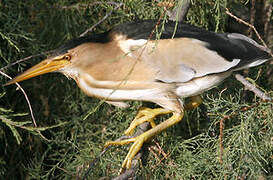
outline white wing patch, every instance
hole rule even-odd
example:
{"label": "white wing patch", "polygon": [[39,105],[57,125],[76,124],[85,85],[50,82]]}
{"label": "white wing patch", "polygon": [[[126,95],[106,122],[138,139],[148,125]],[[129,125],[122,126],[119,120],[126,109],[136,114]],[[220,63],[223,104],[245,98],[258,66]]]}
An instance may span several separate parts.
{"label": "white wing patch", "polygon": [[128,56],[132,57],[132,53],[137,47],[141,47],[145,45],[148,41],[144,39],[132,40],[134,39],[128,39],[124,40],[120,40],[119,39],[118,44],[122,51],[126,53]]}

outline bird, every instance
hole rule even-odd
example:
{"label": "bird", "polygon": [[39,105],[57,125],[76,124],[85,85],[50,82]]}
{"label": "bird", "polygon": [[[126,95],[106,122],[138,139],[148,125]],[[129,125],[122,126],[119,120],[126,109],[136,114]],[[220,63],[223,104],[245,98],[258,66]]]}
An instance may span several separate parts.
{"label": "bird", "polygon": [[[144,107],[140,109],[128,128],[125,132],[126,136],[132,134],[137,126],[144,122],[150,122],[151,129],[138,136],[123,140],[106,142],[104,146],[132,144],[122,164],[122,169],[129,169],[135,156],[139,151],[144,143],[154,138],[157,134],[178,123],[183,119],[184,110],[197,108],[202,102],[200,95],[216,86],[236,71],[260,65],[272,59],[270,50],[260,45],[252,39],[242,34],[236,33],[218,33],[188,24],[169,21],[149,20],[139,20],[118,25],[105,32],[81,37],[68,41],[47,58],[6,83],[5,85],[13,84],[43,74],[53,72],[60,72],[69,78],[74,79],[80,89],[88,96],[103,99],[108,103],[118,107],[128,107],[127,100],[144,101],[156,103],[159,107],[154,109]],[[169,118],[158,124],[154,123],[156,116],[170,114]],[[190,98],[190,103],[185,103],[185,98]]]}

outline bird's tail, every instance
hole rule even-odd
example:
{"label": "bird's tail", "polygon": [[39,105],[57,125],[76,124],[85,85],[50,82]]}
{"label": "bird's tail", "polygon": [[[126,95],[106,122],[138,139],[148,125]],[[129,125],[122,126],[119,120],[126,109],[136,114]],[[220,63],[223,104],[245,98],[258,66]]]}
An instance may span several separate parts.
{"label": "bird's tail", "polygon": [[257,42],[252,39],[245,36],[241,34],[233,33],[229,34],[228,33],[228,38],[234,42],[235,42],[241,46],[244,50],[246,53],[247,58],[241,59],[237,66],[236,66],[231,70],[235,71],[248,68],[257,66],[262,64],[272,59],[273,58],[270,49],[267,48],[258,44]]}

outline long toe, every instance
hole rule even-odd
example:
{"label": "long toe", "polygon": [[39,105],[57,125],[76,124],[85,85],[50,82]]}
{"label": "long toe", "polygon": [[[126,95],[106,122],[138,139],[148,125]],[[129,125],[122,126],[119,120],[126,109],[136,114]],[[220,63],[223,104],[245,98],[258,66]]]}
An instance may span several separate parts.
{"label": "long toe", "polygon": [[129,127],[124,133],[126,135],[131,135],[134,131],[135,128],[139,125],[145,122],[149,122],[152,128],[156,126],[155,121],[154,123],[154,118],[159,115],[167,114],[172,113],[172,111],[161,108],[152,109],[148,108],[143,108],[141,109],[140,109],[134,120],[131,123]]}

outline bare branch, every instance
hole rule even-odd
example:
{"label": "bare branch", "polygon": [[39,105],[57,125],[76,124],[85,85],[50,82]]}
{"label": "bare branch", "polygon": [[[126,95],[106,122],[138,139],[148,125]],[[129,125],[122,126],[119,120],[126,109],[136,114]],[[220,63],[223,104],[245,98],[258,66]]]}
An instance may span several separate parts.
{"label": "bare branch", "polygon": [[[137,170],[138,170],[139,164],[138,166],[139,162],[138,159],[142,158],[143,150],[139,151],[132,162],[132,166],[131,168],[126,170],[125,172],[118,176],[113,179],[116,180],[124,180],[134,176]],[[88,179],[88,176],[90,172],[94,167],[98,161],[112,146],[110,146],[105,149],[90,163],[89,162],[89,167],[85,173],[84,172],[83,180]],[[133,136],[122,136],[115,141],[119,141],[121,140],[135,137],[147,131],[149,128],[150,127],[148,122],[145,122],[140,125],[138,130],[137,130]],[[76,178],[79,179],[79,177]]]}
{"label": "bare branch", "polygon": [[[132,178],[135,174],[138,169],[139,165],[139,160],[137,159],[141,159],[141,158],[143,154],[143,148],[141,148],[141,149],[136,155],[133,161],[132,160],[132,165],[130,169],[126,169],[126,171],[120,175],[114,178],[113,180],[127,180],[128,178]],[[149,123],[147,122],[146,122],[139,125],[139,129],[137,130],[133,136],[134,137],[138,136],[142,134],[147,131],[150,127]]]}
{"label": "bare branch", "polygon": [[189,9],[191,4],[190,0],[180,0],[178,3],[177,7],[172,11],[167,11],[167,13],[169,17],[170,20],[175,21],[182,22],[184,20],[187,13]]}
{"label": "bare branch", "polygon": [[220,150],[219,155],[219,161],[221,165],[223,162],[223,157],[222,159],[224,150],[223,143],[223,136],[224,122],[225,119],[223,118],[221,119],[219,125],[220,123],[219,132],[219,146]]}
{"label": "bare branch", "polygon": [[245,89],[246,89],[255,93],[255,95],[262,99],[263,100],[271,101],[272,99],[272,98],[268,96],[263,92],[256,87],[245,79],[244,77],[239,74],[235,74],[235,78],[244,85]]}

